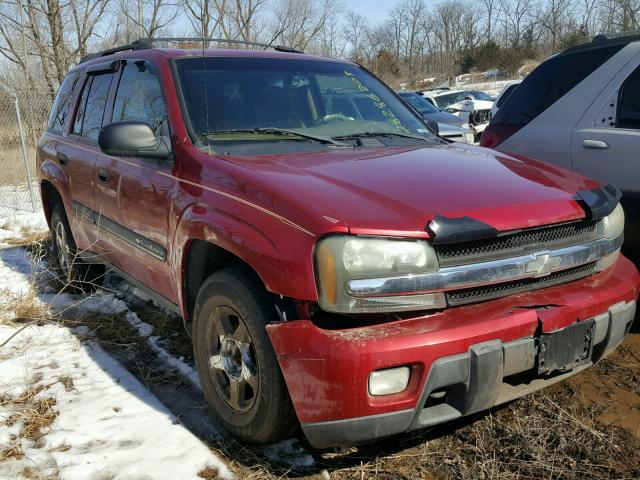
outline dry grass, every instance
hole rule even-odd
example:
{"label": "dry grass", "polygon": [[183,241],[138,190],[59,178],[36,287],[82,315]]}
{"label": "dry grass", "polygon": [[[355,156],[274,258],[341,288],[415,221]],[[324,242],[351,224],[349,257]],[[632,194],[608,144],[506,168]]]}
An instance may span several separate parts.
{"label": "dry grass", "polygon": [[50,234],[48,231],[36,230],[29,226],[22,226],[20,230],[20,236],[7,238],[4,242],[13,246],[30,246],[31,248],[45,244],[50,238]]}
{"label": "dry grass", "polygon": [[[56,402],[54,398],[41,395],[45,387],[41,384],[35,385],[31,382],[25,391],[18,395],[3,394],[0,398],[0,406],[12,413],[2,421],[0,425],[9,428],[19,425],[19,433],[10,435],[8,446],[0,452],[0,462],[10,460],[20,460],[25,456],[22,447],[23,441],[31,441],[35,447],[42,447],[42,439],[59,414],[54,408]],[[33,474],[37,473],[37,468],[32,468]],[[41,478],[39,475],[26,478]]]}
{"label": "dry grass", "polygon": [[6,300],[0,303],[0,319],[11,319],[10,321],[15,323],[28,322],[35,322],[39,324],[50,319],[49,307],[40,301],[34,288],[30,288],[28,292],[24,293],[17,293],[5,289],[0,291],[0,297]]}
{"label": "dry grass", "polygon": [[218,469],[217,469],[213,467],[207,467],[198,472],[197,476],[206,480],[217,480],[220,478],[219,475]]}
{"label": "dry grass", "polygon": [[73,379],[72,377],[68,375],[63,375],[65,376],[59,376],[57,380],[58,382],[62,384],[67,392],[74,390],[74,384]]}

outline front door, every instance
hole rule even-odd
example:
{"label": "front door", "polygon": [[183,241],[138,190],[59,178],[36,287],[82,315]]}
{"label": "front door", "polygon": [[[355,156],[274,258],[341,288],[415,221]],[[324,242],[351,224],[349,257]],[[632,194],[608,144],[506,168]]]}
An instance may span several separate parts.
{"label": "front door", "polygon": [[[176,284],[170,277],[169,256],[170,252],[169,229],[171,210],[171,191],[176,185],[173,162],[133,157],[104,156],[97,161],[96,168],[98,176],[95,192],[95,210],[100,213],[100,229],[106,255],[110,263],[174,303],[178,303]],[[114,98],[112,115],[109,123],[128,121],[141,121],[150,125],[156,134],[170,137],[164,99],[160,81],[151,64],[146,61],[126,60]]]}

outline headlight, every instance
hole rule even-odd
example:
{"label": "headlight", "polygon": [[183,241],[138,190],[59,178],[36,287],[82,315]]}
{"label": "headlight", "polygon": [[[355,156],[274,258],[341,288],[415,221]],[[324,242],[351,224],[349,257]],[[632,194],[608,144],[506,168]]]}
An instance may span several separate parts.
{"label": "headlight", "polygon": [[348,293],[347,286],[348,280],[386,277],[401,274],[407,275],[432,272],[439,268],[435,252],[428,242],[421,240],[410,241],[348,236],[331,236],[320,241],[316,250],[316,264],[319,287],[319,304],[326,311],[346,313],[381,312],[442,308],[446,305],[442,293],[387,296],[355,297]]}
{"label": "headlight", "polygon": [[616,238],[623,234],[624,228],[625,218],[624,211],[621,205],[619,203],[613,211],[613,212],[606,217],[602,220],[603,226],[604,235],[606,238],[611,240]]}

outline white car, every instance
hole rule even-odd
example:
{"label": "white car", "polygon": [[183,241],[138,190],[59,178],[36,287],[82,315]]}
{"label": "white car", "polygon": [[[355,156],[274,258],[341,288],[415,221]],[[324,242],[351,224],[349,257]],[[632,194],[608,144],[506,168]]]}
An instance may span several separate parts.
{"label": "white car", "polygon": [[484,92],[476,90],[435,90],[420,92],[422,96],[428,100],[438,108],[458,116],[471,126],[476,137],[479,138],[488,124],[491,107],[494,103],[492,98]]}
{"label": "white car", "polygon": [[499,94],[496,98],[491,108],[490,115],[490,119],[495,115],[502,104],[503,104],[507,97],[513,93],[516,88],[523,80],[514,80],[507,83]]}

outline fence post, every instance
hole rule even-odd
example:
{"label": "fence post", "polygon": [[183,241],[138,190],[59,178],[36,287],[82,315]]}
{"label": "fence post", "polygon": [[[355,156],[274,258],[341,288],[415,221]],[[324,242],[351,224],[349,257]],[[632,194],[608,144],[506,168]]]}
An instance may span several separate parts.
{"label": "fence post", "polygon": [[18,98],[16,93],[1,82],[0,83],[0,87],[2,88],[13,97],[20,138],[21,147],[24,166],[32,208],[32,212],[36,212],[35,200],[31,175],[29,168],[28,157],[26,147],[25,138]]}

